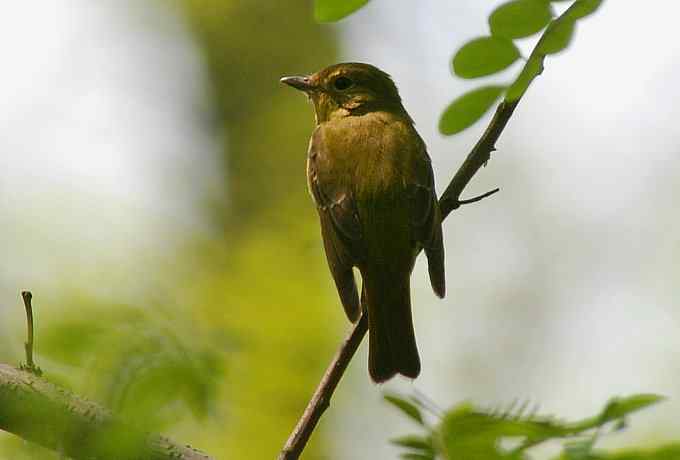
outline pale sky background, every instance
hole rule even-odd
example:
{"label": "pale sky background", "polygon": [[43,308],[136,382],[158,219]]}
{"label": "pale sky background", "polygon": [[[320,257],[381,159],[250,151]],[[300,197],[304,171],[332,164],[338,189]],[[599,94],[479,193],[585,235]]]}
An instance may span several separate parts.
{"label": "pale sky background", "polygon": [[[216,168],[218,143],[205,132],[205,73],[196,48],[184,25],[174,15],[141,1],[32,0],[5,5],[0,20],[1,87],[0,91],[0,222],[3,258],[15,262],[0,266],[0,305],[16,302],[17,286],[30,287],[38,292],[55,285],[66,286],[76,283],[109,292],[105,286],[113,286],[125,298],[149,281],[148,266],[180,241],[183,235],[206,223],[196,207],[206,191],[220,183]],[[73,274],[74,281],[54,274],[63,273],[65,264]],[[130,267],[139,267],[138,276],[130,276]]]}
{"label": "pale sky background", "polygon": [[[677,433],[680,390],[680,304],[677,293],[680,228],[674,197],[680,195],[680,133],[677,83],[680,79],[680,39],[673,37],[680,8],[673,2],[607,1],[599,13],[579,24],[575,41],[567,51],[550,59],[509,124],[488,167],[479,173],[466,196],[499,186],[503,191],[492,198],[454,213],[445,223],[449,295],[438,301],[427,286],[422,262],[414,274],[415,317],[424,370],[417,383],[390,383],[386,388],[419,389],[444,407],[466,398],[477,402],[507,404],[518,397],[540,404],[542,411],[573,417],[591,415],[612,395],[654,391],[671,397],[669,402],[633,418],[631,428],[610,442],[671,438]],[[18,306],[18,290],[28,286],[40,292],[77,283],[100,295],[132,296],[148,284],[145,267],[159,262],[191,232],[211,230],[196,204],[216,186],[216,142],[205,129],[206,74],[188,31],[172,14],[163,15],[137,1],[33,0],[3,5],[0,32],[0,219],[0,322],[2,306]],[[443,107],[472,85],[450,76],[450,56],[461,43],[486,31],[486,17],[495,3],[475,0],[373,0],[366,9],[340,24],[344,59],[373,62],[392,74],[432,156],[440,191],[483,129],[483,122],[455,138],[442,138],[435,129]],[[387,439],[411,431],[411,426],[379,400],[380,391],[367,383],[364,355],[357,357],[324,424],[337,442],[338,458],[395,458]],[[139,266],[139,277],[116,269]]]}

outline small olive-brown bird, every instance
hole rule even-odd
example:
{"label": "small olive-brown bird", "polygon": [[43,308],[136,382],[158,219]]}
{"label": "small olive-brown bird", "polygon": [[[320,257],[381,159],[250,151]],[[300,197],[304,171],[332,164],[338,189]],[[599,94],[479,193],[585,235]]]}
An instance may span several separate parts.
{"label": "small olive-brown bird", "polygon": [[[440,212],[435,192],[432,166],[424,143],[415,129],[413,121],[403,106],[397,88],[389,75],[372,65],[360,63],[340,63],[308,76],[283,77],[282,82],[306,93],[313,103],[317,122],[309,144],[307,167],[308,186],[317,207],[327,260],[346,314],[352,323],[358,321],[362,308],[368,315],[369,339],[369,372],[374,382],[384,382],[398,373],[414,379],[420,372],[420,361],[413,328],[410,295],[410,277],[417,254],[423,248],[428,258],[429,276],[434,292],[442,298],[445,293],[444,256]],[[360,302],[352,268],[357,267],[362,277],[362,293]]]}

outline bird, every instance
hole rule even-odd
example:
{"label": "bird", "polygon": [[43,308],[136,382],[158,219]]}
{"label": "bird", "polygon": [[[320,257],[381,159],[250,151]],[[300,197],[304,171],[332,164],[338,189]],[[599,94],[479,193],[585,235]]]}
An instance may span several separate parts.
{"label": "bird", "polygon": [[[434,292],[440,299],[445,296],[444,251],[440,210],[435,190],[433,171],[425,143],[415,129],[414,122],[405,109],[395,83],[387,73],[370,64],[349,62],[332,65],[311,75],[282,77],[281,82],[305,93],[313,104],[316,122],[309,144],[307,158],[307,184],[318,212],[326,258],[342,304],[349,320],[355,324],[363,313],[368,315],[369,349],[368,369],[371,379],[378,384],[384,382],[399,374],[414,380],[420,373],[421,367],[412,318],[410,278],[417,255],[423,249],[427,257],[430,282]],[[358,269],[363,284],[360,298],[353,270]]]}

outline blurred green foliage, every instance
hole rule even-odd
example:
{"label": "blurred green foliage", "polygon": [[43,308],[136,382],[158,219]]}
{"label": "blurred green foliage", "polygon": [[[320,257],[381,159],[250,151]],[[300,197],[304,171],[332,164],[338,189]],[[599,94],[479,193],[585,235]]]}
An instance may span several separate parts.
{"label": "blurred green foliage", "polygon": [[[200,270],[189,274],[182,297],[192,304],[200,320],[232,335],[239,348],[228,360],[229,377],[223,384],[223,423],[211,423],[209,429],[198,427],[185,437],[219,458],[274,458],[295,424],[337,344],[345,323],[323,257],[316,215],[307,191],[304,173],[307,143],[314,124],[312,111],[300,95],[284,89],[278,80],[284,75],[310,73],[336,61],[336,41],[331,30],[314,23],[312,1],[258,2],[235,0],[183,0],[179,2],[202,50],[211,80],[216,111],[215,127],[224,141],[224,176],[229,196],[216,195],[207,206],[223,230],[222,239],[199,241],[186,254]],[[327,458],[322,433],[316,435],[305,454],[309,460]]]}
{"label": "blurred green foliage", "polygon": [[401,458],[413,460],[455,459],[478,460],[510,459],[529,460],[532,448],[550,441],[563,441],[562,452],[558,458],[567,460],[624,459],[667,460],[680,458],[680,446],[674,444],[650,451],[631,450],[612,453],[595,449],[595,445],[609,425],[617,432],[625,428],[627,417],[664,399],[656,395],[640,394],[628,397],[611,399],[597,415],[575,422],[568,422],[552,417],[526,413],[527,403],[517,408],[516,404],[504,409],[486,410],[467,403],[461,403],[446,411],[440,411],[421,398],[386,395],[386,400],[419,426],[421,433],[395,438],[392,443],[402,448]]}
{"label": "blurred green foliage", "polygon": [[[334,32],[315,23],[313,1],[257,2],[238,0],[179,0],[171,3],[155,2],[158,9],[171,7],[185,19],[194,35],[211,81],[205,100],[206,123],[223,144],[223,175],[227,195],[218,190],[206,200],[204,210],[219,231],[197,236],[176,254],[167,254],[168,265],[143,267],[151,274],[148,291],[140,293],[138,302],[122,305],[100,299],[77,289],[48,300],[40,292],[36,359],[46,377],[104,405],[151,430],[160,430],[177,440],[188,441],[217,458],[244,459],[274,458],[295,424],[341,337],[346,323],[323,258],[317,216],[307,191],[304,170],[308,140],[314,125],[313,113],[301,96],[285,89],[278,81],[281,76],[315,71],[336,61],[337,51]],[[0,446],[7,458],[53,456],[12,438]],[[304,456],[310,460],[330,457],[322,433],[316,433]],[[154,280],[163,286],[159,293]]]}

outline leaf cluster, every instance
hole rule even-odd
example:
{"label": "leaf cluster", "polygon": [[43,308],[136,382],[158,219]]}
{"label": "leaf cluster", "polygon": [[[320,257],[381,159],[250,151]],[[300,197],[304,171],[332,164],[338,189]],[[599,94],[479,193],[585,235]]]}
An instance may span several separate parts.
{"label": "leaf cluster", "polygon": [[[489,34],[469,40],[456,52],[452,60],[453,73],[460,78],[473,79],[494,75],[507,69],[521,59],[522,55],[515,41],[527,38],[543,31],[535,47],[522,68],[511,83],[485,85],[467,92],[450,103],[440,117],[439,130],[443,135],[454,135],[464,130],[479,120],[504,94],[506,102],[511,103],[520,99],[536,76],[542,72],[545,57],[562,51],[568,47],[573,37],[578,21],[595,12],[604,0],[573,0],[564,13],[556,17],[553,3],[567,3],[563,0],[510,0],[494,9],[488,17]],[[369,0],[315,0],[315,19],[319,22],[335,22],[366,6]]]}
{"label": "leaf cluster", "polygon": [[[596,442],[610,426],[616,432],[625,428],[627,416],[661,401],[662,397],[652,394],[640,394],[609,400],[600,412],[591,417],[572,422],[565,421],[551,416],[537,415],[535,411],[528,411],[528,403],[518,407],[516,403],[506,408],[486,410],[466,402],[459,404],[444,412],[433,411],[430,404],[417,397],[405,397],[389,393],[384,399],[420,427],[420,433],[408,435],[393,439],[392,443],[402,448],[401,458],[408,460],[460,459],[473,460],[531,460],[531,448],[550,441],[562,441],[562,451],[558,459],[565,460],[591,460],[618,459],[655,460],[680,458],[680,444],[666,446],[660,449],[647,451],[633,450],[615,453],[595,449]],[[428,419],[429,412],[435,412]]]}
{"label": "leaf cluster", "polygon": [[523,57],[515,41],[529,37],[543,31],[532,52],[515,78],[511,83],[486,85],[472,90],[462,95],[449,104],[440,118],[439,127],[440,132],[445,135],[452,135],[462,131],[473,124],[487,112],[498,99],[505,95],[505,101],[510,103],[520,99],[536,76],[542,72],[545,57],[562,51],[568,47],[574,34],[578,21],[596,11],[601,5],[603,0],[574,0],[562,15],[555,17],[553,4],[560,0],[512,0],[495,8],[488,17],[489,34],[468,41],[456,52],[452,60],[452,68],[455,75],[465,79],[473,79],[490,76],[506,70]]}

